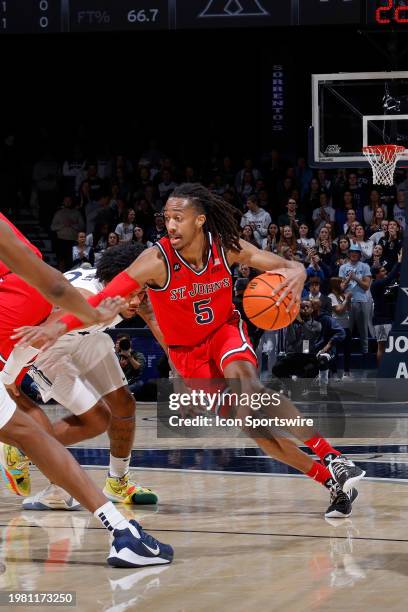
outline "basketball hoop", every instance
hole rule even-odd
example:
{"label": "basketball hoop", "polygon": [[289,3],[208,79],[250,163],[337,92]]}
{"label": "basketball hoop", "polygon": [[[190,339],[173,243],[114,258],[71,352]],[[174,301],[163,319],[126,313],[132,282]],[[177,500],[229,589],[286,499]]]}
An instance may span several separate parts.
{"label": "basketball hoop", "polygon": [[384,185],[393,185],[393,181],[396,164],[405,151],[405,147],[396,145],[374,145],[363,147],[363,152],[372,167],[373,175],[373,184]]}

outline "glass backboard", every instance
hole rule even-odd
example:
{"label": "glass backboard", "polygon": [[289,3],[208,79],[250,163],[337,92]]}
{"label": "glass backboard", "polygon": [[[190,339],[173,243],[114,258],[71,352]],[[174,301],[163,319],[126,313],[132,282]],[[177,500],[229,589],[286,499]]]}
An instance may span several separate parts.
{"label": "glass backboard", "polygon": [[[408,150],[408,71],[392,72],[319,74],[312,75],[312,126],[309,136],[309,162],[312,167],[367,167],[368,163],[362,152],[363,145],[394,144],[403,146]],[[407,166],[408,153],[398,162],[398,166]]]}

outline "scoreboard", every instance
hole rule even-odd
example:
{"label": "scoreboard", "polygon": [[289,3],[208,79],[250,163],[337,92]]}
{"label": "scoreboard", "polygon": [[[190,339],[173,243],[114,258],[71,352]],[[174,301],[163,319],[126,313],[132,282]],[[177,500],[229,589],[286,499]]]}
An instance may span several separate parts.
{"label": "scoreboard", "polygon": [[326,25],[374,25],[385,29],[389,27],[408,27],[408,0],[0,0],[0,33],[80,32],[101,31],[125,31],[260,27]]}

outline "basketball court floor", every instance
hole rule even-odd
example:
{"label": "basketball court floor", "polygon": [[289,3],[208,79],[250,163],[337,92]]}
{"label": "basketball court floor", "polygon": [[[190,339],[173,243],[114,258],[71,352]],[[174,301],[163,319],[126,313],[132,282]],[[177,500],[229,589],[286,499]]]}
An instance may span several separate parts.
{"label": "basketball court floor", "polygon": [[[27,512],[21,510],[21,499],[3,489],[1,506],[0,591],[76,591],[76,607],[84,612],[97,610],[112,611],[139,610],[156,612],[224,610],[245,611],[254,609],[302,611],[307,610],[401,610],[406,608],[408,564],[408,440],[404,407],[383,406],[374,417],[381,423],[386,418],[390,425],[388,439],[353,438],[337,440],[337,446],[367,470],[368,477],[362,482],[352,518],[326,521],[323,515],[328,505],[328,494],[322,487],[265,456],[247,438],[157,439],[156,408],[154,404],[138,405],[138,426],[132,463],[135,480],[156,490],[161,497],[158,507],[120,507],[127,516],[136,518],[151,534],[175,547],[175,560],[171,566],[123,570],[106,566],[108,535],[87,512]],[[108,460],[107,439],[101,436],[71,450],[99,484],[103,485]],[[33,491],[37,491],[45,485],[45,478],[33,468]],[[46,406],[53,419],[61,415],[60,407]]]}

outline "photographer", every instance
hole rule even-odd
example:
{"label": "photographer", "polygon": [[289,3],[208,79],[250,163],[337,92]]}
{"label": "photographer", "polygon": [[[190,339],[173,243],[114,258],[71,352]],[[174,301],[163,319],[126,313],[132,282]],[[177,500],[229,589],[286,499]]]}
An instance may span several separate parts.
{"label": "photographer", "polygon": [[287,328],[286,339],[286,354],[278,360],[272,371],[279,378],[288,378],[294,375],[303,378],[315,378],[320,372],[324,373],[320,378],[327,383],[329,365],[331,361],[335,356],[336,345],[344,339],[345,333],[342,327],[329,315],[320,312],[320,300],[304,299],[301,303],[300,312],[296,320]]}
{"label": "photographer", "polygon": [[122,334],[117,337],[115,344],[115,351],[124,374],[128,382],[129,391],[134,394],[143,387],[143,382],[141,379],[142,374],[146,366],[146,360],[143,354],[132,350],[131,345],[130,336],[127,334]]}
{"label": "photographer", "polygon": [[398,279],[402,257],[402,252],[400,251],[397,262],[388,275],[385,266],[372,269],[374,279],[371,286],[371,292],[374,303],[374,314],[373,321],[376,340],[377,338],[377,365],[379,366],[384,353],[386,344],[394,319],[397,295],[398,287]]}

